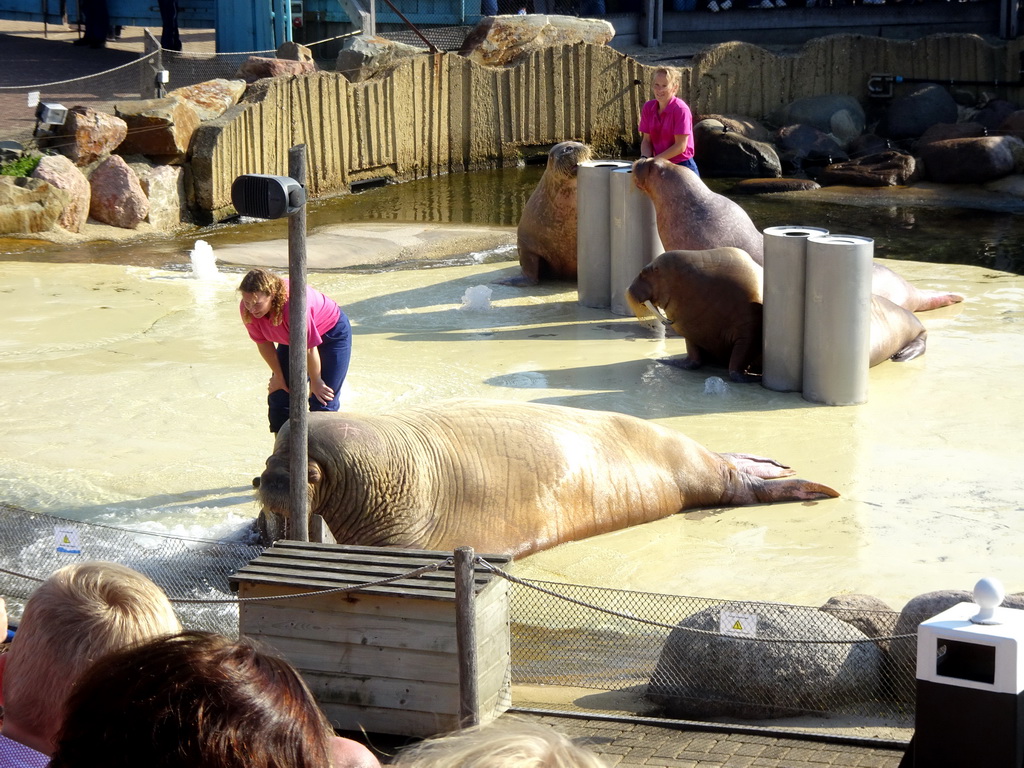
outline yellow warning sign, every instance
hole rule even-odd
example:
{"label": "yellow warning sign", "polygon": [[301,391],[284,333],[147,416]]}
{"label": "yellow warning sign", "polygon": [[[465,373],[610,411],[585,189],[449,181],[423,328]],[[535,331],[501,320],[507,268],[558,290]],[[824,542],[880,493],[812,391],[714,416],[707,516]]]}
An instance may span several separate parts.
{"label": "yellow warning sign", "polygon": [[752,638],[756,637],[757,629],[757,615],[739,613],[727,611],[722,611],[720,615],[719,630],[721,634],[726,635]]}

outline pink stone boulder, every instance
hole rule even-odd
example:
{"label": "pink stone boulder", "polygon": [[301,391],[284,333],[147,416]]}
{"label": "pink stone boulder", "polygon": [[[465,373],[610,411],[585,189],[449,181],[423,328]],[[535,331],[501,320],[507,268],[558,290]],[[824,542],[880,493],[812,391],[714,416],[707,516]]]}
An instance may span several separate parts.
{"label": "pink stone boulder", "polygon": [[120,156],[112,155],[95,168],[90,177],[91,194],[90,215],[99,222],[127,229],[135,229],[149,214],[149,203],[136,174]]}
{"label": "pink stone boulder", "polygon": [[57,225],[70,232],[78,233],[86,222],[89,215],[91,196],[91,189],[88,179],[72,161],[63,155],[43,156],[31,176],[47,182],[53,187],[64,190],[68,195],[68,202],[57,219]]}

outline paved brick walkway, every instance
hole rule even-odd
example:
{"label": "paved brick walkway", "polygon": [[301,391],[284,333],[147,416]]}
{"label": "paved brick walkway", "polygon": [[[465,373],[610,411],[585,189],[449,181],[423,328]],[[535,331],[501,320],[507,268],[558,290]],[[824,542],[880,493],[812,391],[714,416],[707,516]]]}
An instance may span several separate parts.
{"label": "paved brick walkway", "polygon": [[871,740],[815,741],[804,738],[782,736],[775,732],[750,729],[716,732],[659,726],[646,721],[611,720],[539,715],[538,719],[585,743],[604,756],[610,766],[617,768],[640,766],[668,768],[823,768],[897,768],[905,750],[899,743],[879,741],[874,745]]}
{"label": "paved brick walkway", "polygon": [[[898,768],[905,752],[904,743],[894,740],[814,737],[751,727],[730,728],[714,726],[688,728],[685,724],[661,725],[649,718],[594,717],[519,710],[506,715],[536,720],[547,724],[600,754],[612,768]],[[376,751],[385,766],[407,740],[371,734],[365,741]],[[362,734],[344,734],[363,741]]]}

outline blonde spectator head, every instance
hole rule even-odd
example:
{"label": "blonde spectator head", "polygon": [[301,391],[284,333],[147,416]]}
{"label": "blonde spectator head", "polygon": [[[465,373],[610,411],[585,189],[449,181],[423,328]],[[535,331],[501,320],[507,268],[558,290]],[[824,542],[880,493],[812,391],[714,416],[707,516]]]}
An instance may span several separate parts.
{"label": "blonde spectator head", "polygon": [[599,756],[550,727],[543,724],[507,716],[489,725],[469,729],[421,742],[402,751],[392,763],[397,768],[607,768],[607,764]]}
{"label": "blonde spectator head", "polygon": [[50,575],[30,596],[9,651],[5,656],[2,683],[4,714],[3,733],[47,754],[53,749],[52,741],[62,721],[67,697],[83,672],[95,661],[109,652],[156,636],[180,632],[181,626],[165,593],[147,577],[122,565],[106,562],[85,562],[66,566]]}

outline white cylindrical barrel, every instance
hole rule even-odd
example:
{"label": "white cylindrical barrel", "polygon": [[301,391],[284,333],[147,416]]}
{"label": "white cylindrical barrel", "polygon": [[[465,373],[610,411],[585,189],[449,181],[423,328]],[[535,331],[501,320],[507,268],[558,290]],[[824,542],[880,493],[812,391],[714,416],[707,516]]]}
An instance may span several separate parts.
{"label": "white cylindrical barrel", "polygon": [[631,163],[615,160],[592,160],[579,163],[577,171],[577,247],[578,303],[586,307],[607,309],[610,305],[611,226],[610,221],[610,172],[620,168],[629,168]]}
{"label": "white cylindrical barrel", "polygon": [[871,293],[873,259],[873,240],[866,237],[830,234],[813,236],[807,239],[806,253],[803,394],[805,400],[830,405],[851,405],[866,402],[867,398],[870,349]]}
{"label": "white cylindrical barrel", "polygon": [[653,203],[649,197],[634,185],[631,168],[612,170],[610,184],[611,257],[610,309],[614,314],[628,316],[632,313],[625,299],[625,292],[643,267],[664,251],[657,230],[656,214]]}
{"label": "white cylindrical barrel", "polygon": [[763,286],[763,366],[762,385],[771,390],[785,392],[800,392],[802,385],[804,330],[805,276],[805,258],[807,239],[813,235],[828,235],[828,230],[814,227],[788,226],[776,226],[764,229]]}

